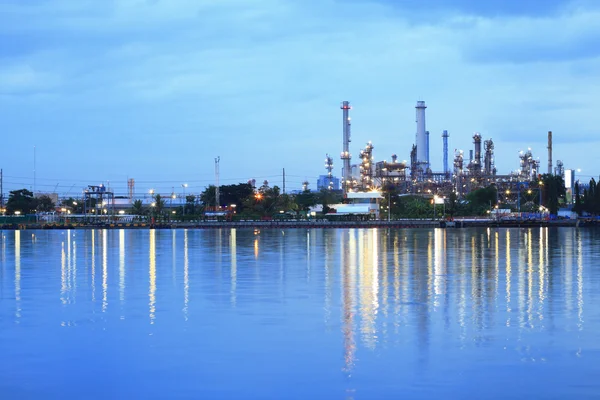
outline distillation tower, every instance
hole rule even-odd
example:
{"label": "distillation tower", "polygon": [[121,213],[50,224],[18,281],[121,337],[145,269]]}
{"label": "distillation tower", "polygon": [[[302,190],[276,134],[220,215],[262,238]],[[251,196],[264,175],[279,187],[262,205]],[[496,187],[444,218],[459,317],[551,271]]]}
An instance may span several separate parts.
{"label": "distillation tower", "polygon": [[519,155],[520,161],[520,178],[524,180],[535,180],[538,174],[540,164],[539,161],[534,159],[530,148],[526,152],[521,151]]}
{"label": "distillation tower", "polygon": [[485,152],[484,159],[484,174],[487,176],[491,176],[496,175],[496,169],[494,165],[494,144],[492,139],[484,140],[484,148]]}
{"label": "distillation tower", "polygon": [[372,153],[374,148],[371,142],[368,142],[365,149],[361,150],[360,155],[361,160],[360,171],[361,186],[363,190],[369,190],[373,188],[373,163],[372,165],[373,158]]}
{"label": "distillation tower", "polygon": [[448,155],[448,139],[449,135],[447,130],[444,130],[442,135],[443,141],[443,165],[444,171],[443,171],[446,176],[447,179],[449,174]]}
{"label": "distillation tower", "polygon": [[328,190],[333,190],[333,177],[332,173],[333,169],[333,158],[327,154],[326,155],[325,164],[325,168],[327,171],[327,182]]}
{"label": "distillation tower", "polygon": [[348,101],[343,101],[341,107],[343,114],[343,150],[341,154],[341,159],[343,163],[343,178],[342,187],[344,195],[345,196],[351,187],[352,178],[351,173],[351,155],[349,150],[349,146],[351,139],[351,121],[349,116],[350,104]]}

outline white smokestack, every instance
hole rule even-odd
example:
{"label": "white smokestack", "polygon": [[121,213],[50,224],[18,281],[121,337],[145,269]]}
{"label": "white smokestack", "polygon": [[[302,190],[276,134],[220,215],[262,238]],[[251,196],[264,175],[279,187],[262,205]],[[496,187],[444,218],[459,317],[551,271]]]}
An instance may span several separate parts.
{"label": "white smokestack", "polygon": [[416,107],[416,117],[417,131],[416,135],[417,157],[417,163],[420,163],[424,168],[428,161],[427,156],[427,140],[425,120],[425,112],[426,106],[424,101],[418,101]]}

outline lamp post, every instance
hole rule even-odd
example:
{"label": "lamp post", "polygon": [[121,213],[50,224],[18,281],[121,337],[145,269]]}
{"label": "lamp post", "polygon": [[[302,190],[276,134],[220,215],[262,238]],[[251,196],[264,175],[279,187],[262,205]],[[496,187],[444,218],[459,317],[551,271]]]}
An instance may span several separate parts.
{"label": "lamp post", "polygon": [[542,201],[542,195],[543,185],[543,181],[540,180],[539,183],[539,204],[541,208],[543,206]]}
{"label": "lamp post", "polygon": [[174,211],[172,209],[172,202],[174,198],[175,200],[176,196],[174,190],[174,189],[173,187],[172,194],[170,200],[170,208],[172,212],[173,215],[174,213]]}
{"label": "lamp post", "polygon": [[391,206],[390,201],[392,200],[390,200],[391,198],[389,190],[388,192],[388,222],[390,222],[391,218]]}
{"label": "lamp post", "polygon": [[187,183],[184,183],[180,186],[182,186],[183,194],[183,216],[185,216],[186,211],[185,213],[186,203],[187,203],[186,198],[185,189],[186,189],[188,185]]}

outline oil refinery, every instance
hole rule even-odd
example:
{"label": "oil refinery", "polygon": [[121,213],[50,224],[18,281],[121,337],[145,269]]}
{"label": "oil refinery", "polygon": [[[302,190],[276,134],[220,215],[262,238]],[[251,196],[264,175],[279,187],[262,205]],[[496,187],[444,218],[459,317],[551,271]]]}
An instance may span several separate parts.
{"label": "oil refinery", "polygon": [[[372,191],[391,186],[401,193],[429,196],[446,196],[453,192],[460,198],[474,190],[496,184],[499,200],[514,201],[513,196],[517,196],[522,189],[528,190],[530,182],[537,182],[539,175],[545,173],[565,176],[564,164],[558,159],[554,167],[552,163],[552,131],[548,132],[548,171],[541,171],[539,158],[535,158],[530,148],[518,154],[520,165],[519,169],[507,174],[499,174],[495,166],[494,141],[490,138],[483,138],[479,131],[472,134],[472,146],[466,154],[463,150],[456,150],[453,156],[453,163],[449,165],[448,139],[450,135],[446,129],[441,132],[443,144],[443,171],[433,171],[429,152],[430,133],[426,128],[426,101],[417,101],[415,108],[416,112],[416,129],[415,140],[409,154],[409,161],[400,161],[396,153],[391,155],[391,161],[377,161],[374,156],[375,145],[369,141],[358,153],[358,161],[352,164],[352,154],[350,150],[351,136],[351,121],[350,112],[352,108],[349,101],[343,101],[341,105],[342,113],[342,151],[340,157],[342,161],[342,190],[345,197],[350,193]],[[331,157],[327,155],[326,162],[327,175],[331,180],[333,167]],[[566,181],[567,190],[572,189]]]}

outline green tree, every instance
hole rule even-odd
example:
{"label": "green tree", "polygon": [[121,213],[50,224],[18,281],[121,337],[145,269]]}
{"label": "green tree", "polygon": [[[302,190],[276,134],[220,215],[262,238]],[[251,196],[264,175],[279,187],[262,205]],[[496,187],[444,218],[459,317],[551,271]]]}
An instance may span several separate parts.
{"label": "green tree", "polygon": [[589,184],[588,189],[584,191],[583,210],[591,214],[596,214],[595,193],[598,189],[594,178],[591,178]]}
{"label": "green tree", "polygon": [[142,200],[138,199],[134,201],[132,205],[132,211],[134,215],[136,215],[140,216],[144,214],[144,208]]}
{"label": "green tree", "polygon": [[43,212],[47,212],[54,211],[55,209],[55,204],[51,198],[47,195],[41,195],[41,196],[37,198],[37,208],[36,206],[37,211]]}
{"label": "green tree", "polygon": [[450,218],[453,218],[455,213],[457,212],[458,204],[458,197],[455,191],[451,191],[448,198],[448,206],[447,210],[450,216]]}
{"label": "green tree", "polygon": [[544,204],[551,214],[557,215],[560,204],[564,202],[566,194],[566,191],[563,178],[559,175],[545,174],[542,177],[542,182],[541,189],[543,192],[543,197],[545,200]]}
{"label": "green tree", "polygon": [[8,200],[6,205],[6,209],[8,214],[13,214],[17,211],[23,215],[32,213],[36,209],[37,203],[37,199],[35,199],[32,192],[26,189],[19,189],[21,190],[10,191]]}
{"label": "green tree", "polygon": [[579,215],[580,215],[582,211],[582,207],[580,191],[579,183],[577,182],[576,181],[574,189],[575,193],[575,200],[574,211]]}
{"label": "green tree", "polygon": [[195,208],[196,204],[196,196],[192,194],[188,194],[190,195],[186,195],[185,200],[186,200],[185,205],[185,215],[187,216],[195,214],[196,212]]}
{"label": "green tree", "polygon": [[329,205],[339,203],[342,199],[340,195],[332,191],[326,189],[322,189],[319,193],[319,201],[322,205],[323,209],[323,214],[327,214],[329,212],[334,209],[329,207]]}
{"label": "green tree", "polygon": [[495,186],[488,186],[488,187],[477,189],[473,191],[466,196],[469,206],[469,213],[476,215],[485,215],[487,212],[489,210],[496,205],[497,201],[497,191]]}
{"label": "green tree", "polygon": [[[254,190],[251,184],[247,183],[240,183],[242,184],[226,185],[219,186],[220,200],[220,206],[228,207],[235,204],[238,212],[243,212],[245,205],[254,194]],[[200,195],[200,201],[206,207],[214,207],[216,202],[216,187],[213,185],[209,185]]]}
{"label": "green tree", "polygon": [[164,211],[165,205],[165,201],[160,194],[156,194],[155,196],[154,194],[154,208],[155,212],[158,217],[161,217]]}
{"label": "green tree", "polygon": [[306,190],[301,193],[295,195],[294,200],[297,206],[298,211],[307,212],[311,209],[310,208],[318,204],[319,200],[319,194]]}

